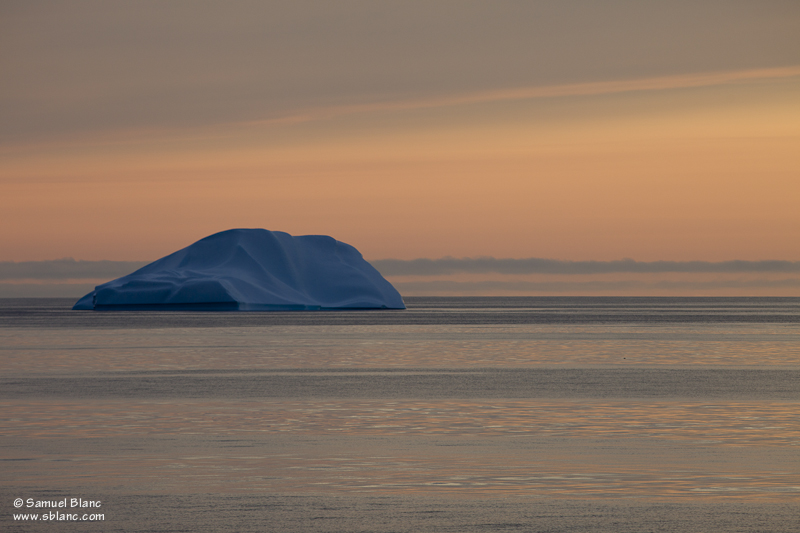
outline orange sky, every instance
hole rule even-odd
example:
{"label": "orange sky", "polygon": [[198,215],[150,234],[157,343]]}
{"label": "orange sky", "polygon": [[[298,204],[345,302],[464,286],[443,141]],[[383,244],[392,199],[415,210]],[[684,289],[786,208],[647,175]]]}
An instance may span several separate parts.
{"label": "orange sky", "polygon": [[800,259],[796,236],[800,235],[800,159],[796,154],[800,141],[800,75],[698,88],[483,102],[421,109],[361,112],[291,124],[228,124],[198,132],[158,132],[157,139],[138,132],[125,137],[7,149],[2,166],[3,194],[4,260],[49,259],[70,256],[82,259],[152,260],[210,233],[229,227],[265,227],[297,234],[324,233],[355,244],[369,259],[455,256],[540,257],[607,260],[630,256],[642,260]]}
{"label": "orange sky", "polygon": [[[303,65],[300,51],[276,72],[287,89],[269,95],[270,73],[251,80],[231,72],[201,76],[202,65],[193,66],[194,82],[238,105],[237,92],[258,85],[266,96],[243,111],[197,104],[196,113],[182,112],[183,101],[166,89],[176,82],[160,67],[161,78],[114,85],[91,67],[110,61],[101,50],[65,46],[64,58],[89,75],[83,80],[66,71],[44,92],[38,74],[4,52],[3,59],[22,74],[3,90],[10,117],[0,149],[0,262],[57,259],[153,260],[216,231],[236,227],[261,227],[297,234],[328,234],[357,247],[367,259],[457,256],[544,257],[571,260],[634,258],[638,260],[800,260],[800,57],[797,27],[800,11],[786,4],[774,4],[766,15],[762,54],[723,49],[711,41],[694,50],[671,50],[666,30],[662,40],[621,29],[628,55],[606,56],[606,63],[581,62],[594,45],[588,42],[554,51],[543,43],[525,43],[534,53],[540,45],[539,69],[523,76],[511,62],[495,67],[490,53],[439,81],[434,60],[421,74],[411,52],[382,51],[396,62],[399,79],[385,65],[378,80],[341,57],[338,71]],[[739,5],[723,22],[731,32],[752,22],[753,13]],[[445,70],[462,57],[444,41],[430,44]],[[585,25],[581,27],[606,47],[617,47],[610,30]],[[453,42],[468,38],[464,30],[434,17],[431,30],[450,31]],[[677,18],[663,23],[684,30],[687,40],[704,39],[702,30]],[[656,25],[660,13],[623,14],[626,3],[618,1],[620,26],[633,15]],[[180,57],[184,66],[193,52],[164,45],[163,54]],[[483,44],[501,46],[502,31],[488,29]],[[574,32],[566,12],[547,15]],[[39,16],[20,9],[15,15],[32,26]],[[164,94],[148,108],[147,94],[158,89]],[[123,24],[111,13],[93,23]],[[24,39],[19,31],[2,42],[18,40],[24,57]],[[45,52],[31,48],[31,59],[44,63]],[[318,92],[299,95],[303,80]],[[155,32],[144,15],[136,24]],[[233,31],[240,22],[232,17],[225,31]],[[174,31],[178,36],[192,29],[183,24]],[[116,50],[136,58],[136,48]],[[647,54],[636,55],[637,38]],[[96,98],[95,114],[86,95]],[[345,42],[334,34],[330,43]]]}

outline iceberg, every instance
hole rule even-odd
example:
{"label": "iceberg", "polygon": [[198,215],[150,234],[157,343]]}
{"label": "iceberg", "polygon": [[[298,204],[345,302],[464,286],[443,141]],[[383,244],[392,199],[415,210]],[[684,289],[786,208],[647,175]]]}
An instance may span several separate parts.
{"label": "iceberg", "polygon": [[402,298],[395,288],[350,245],[322,235],[293,236],[287,233],[262,229],[233,229],[211,235],[143,267],[135,272],[100,285],[73,305],[75,310],[227,310],[258,311],[358,309],[406,309]]}

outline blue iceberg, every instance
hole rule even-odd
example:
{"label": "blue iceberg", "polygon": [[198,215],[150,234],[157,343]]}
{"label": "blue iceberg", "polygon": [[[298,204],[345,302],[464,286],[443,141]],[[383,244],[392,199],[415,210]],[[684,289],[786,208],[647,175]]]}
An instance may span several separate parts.
{"label": "blue iceberg", "polygon": [[261,229],[232,229],[206,237],[187,247],[162,258],[130,274],[98,286],[74,305],[75,310],[134,310],[143,309],[166,310],[249,310],[400,309],[406,309],[402,298],[395,288],[351,246],[327,236],[292,236],[286,233]]}

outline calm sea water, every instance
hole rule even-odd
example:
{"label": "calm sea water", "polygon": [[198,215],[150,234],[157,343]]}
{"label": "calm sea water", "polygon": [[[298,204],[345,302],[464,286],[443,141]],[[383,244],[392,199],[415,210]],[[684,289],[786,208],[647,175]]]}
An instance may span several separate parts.
{"label": "calm sea water", "polygon": [[[72,312],[69,300],[0,300],[0,529],[9,531],[798,531],[800,502],[800,298],[406,298],[409,310],[293,313]],[[103,521],[21,520],[22,513],[103,514]],[[100,502],[101,507],[82,508],[80,502]],[[35,507],[65,502],[65,508]]]}

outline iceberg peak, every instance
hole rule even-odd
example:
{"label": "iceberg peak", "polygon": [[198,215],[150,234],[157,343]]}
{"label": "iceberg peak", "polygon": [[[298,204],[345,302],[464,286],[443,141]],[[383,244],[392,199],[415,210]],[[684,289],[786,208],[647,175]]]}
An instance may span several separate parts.
{"label": "iceberg peak", "polygon": [[169,309],[184,310],[304,310],[329,309],[405,309],[402,298],[395,288],[350,245],[322,235],[293,236],[287,233],[262,229],[232,229],[209,236],[143,267],[135,272],[100,285],[77,302],[72,309],[87,310]]}

